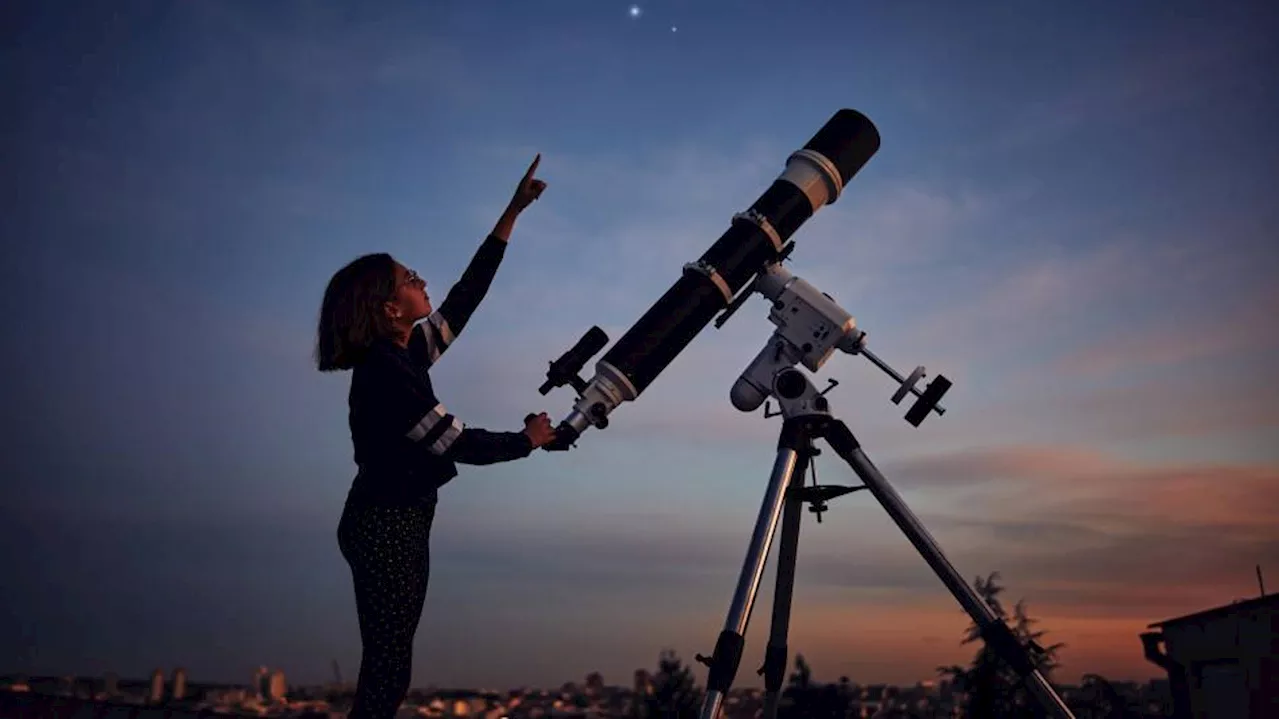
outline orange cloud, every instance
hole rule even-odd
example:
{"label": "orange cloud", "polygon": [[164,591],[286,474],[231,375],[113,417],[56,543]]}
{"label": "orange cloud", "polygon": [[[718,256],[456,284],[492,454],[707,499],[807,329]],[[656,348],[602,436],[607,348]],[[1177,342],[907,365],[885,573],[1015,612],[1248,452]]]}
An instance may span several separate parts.
{"label": "orange cloud", "polygon": [[1178,365],[1189,361],[1227,356],[1238,353],[1265,351],[1274,353],[1276,344],[1276,312],[1274,304],[1275,287],[1251,294],[1219,310],[1218,315],[1211,321],[1195,321],[1183,316],[1172,317],[1134,330],[1117,331],[1104,339],[1093,342],[1060,358],[1055,369],[1065,375],[1112,375],[1164,366]]}
{"label": "orange cloud", "polygon": [[1272,527],[1276,514],[1277,465],[1273,464],[1167,464],[1138,462],[1079,447],[1016,446],[966,451],[901,460],[893,464],[898,476],[908,482],[929,486],[984,485],[1002,513],[1036,512],[1063,521],[1070,519],[1106,522],[1139,520],[1184,526],[1229,523],[1239,527]]}

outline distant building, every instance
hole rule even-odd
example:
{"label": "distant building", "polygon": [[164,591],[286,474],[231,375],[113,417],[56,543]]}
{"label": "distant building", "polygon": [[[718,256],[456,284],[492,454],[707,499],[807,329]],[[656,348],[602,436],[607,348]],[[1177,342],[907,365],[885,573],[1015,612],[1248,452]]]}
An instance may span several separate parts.
{"label": "distant building", "polygon": [[634,678],[633,691],[637,697],[644,697],[652,693],[654,689],[653,682],[649,672],[643,669],[637,669],[634,674]]}
{"label": "distant building", "polygon": [[267,698],[273,702],[284,701],[287,693],[287,688],[285,676],[283,671],[278,669],[270,674],[267,694]]}
{"label": "distant building", "polygon": [[103,691],[107,698],[113,698],[119,695],[119,683],[118,676],[112,672],[107,672],[103,678]]}
{"label": "distant building", "polygon": [[151,678],[149,692],[149,700],[153,703],[160,703],[164,701],[164,691],[165,683],[163,671],[157,668],[153,672]]}
{"label": "distant building", "polygon": [[1152,631],[1141,634],[1146,658],[1166,670],[1169,676],[1175,719],[1248,719],[1277,716],[1277,620],[1278,594],[1272,594],[1238,602],[1151,624]]}
{"label": "distant building", "polygon": [[187,674],[184,668],[179,667],[174,670],[172,678],[171,698],[179,701],[184,699],[186,695],[187,681]]}
{"label": "distant building", "polygon": [[259,666],[254,671],[251,686],[251,694],[259,698],[264,698],[269,695],[269,670],[264,666]]}
{"label": "distant building", "polygon": [[603,693],[605,686],[603,678],[601,674],[597,672],[592,672],[586,676],[584,683],[584,688],[587,695],[591,697],[599,696]]}

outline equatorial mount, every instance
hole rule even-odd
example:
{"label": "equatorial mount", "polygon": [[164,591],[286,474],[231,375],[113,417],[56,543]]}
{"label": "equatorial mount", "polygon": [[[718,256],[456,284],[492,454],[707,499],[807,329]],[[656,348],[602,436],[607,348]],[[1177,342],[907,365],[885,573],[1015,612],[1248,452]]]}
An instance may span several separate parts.
{"label": "equatorial mount", "polygon": [[[826,389],[819,391],[804,373],[793,367],[781,370],[773,378],[772,396],[779,398],[780,410],[770,413],[767,399],[765,417],[781,416],[785,419],[811,415],[829,416],[829,403],[824,396],[839,383],[830,378]],[[809,510],[820,524],[829,500],[868,488],[864,485],[850,486],[818,484],[816,466],[812,458],[821,455],[821,450],[811,444],[801,449],[813,484],[805,486],[802,478],[795,486],[791,486],[788,491],[794,493],[797,500],[809,505]]]}
{"label": "equatorial mount", "polygon": [[[781,265],[794,245],[788,245],[778,262],[768,264],[734,299],[714,322],[718,329],[742,306],[751,294],[758,293],[772,304],[768,319],[777,327],[774,334],[739,378],[731,391],[731,401],[740,411],[754,411],[772,392],[772,387],[781,371],[799,364],[813,372],[818,371],[837,349],[847,354],[864,356],[899,384],[891,399],[897,405],[909,394],[918,397],[904,418],[917,428],[930,412],[946,413],[938,403],[953,383],[940,374],[921,391],[917,386],[925,374],[925,367],[919,366],[906,378],[866,348],[866,333],[857,328],[854,318],[829,296]],[[829,386],[819,395],[824,395],[839,383],[829,379]],[[775,416],[766,405],[765,417]]]}

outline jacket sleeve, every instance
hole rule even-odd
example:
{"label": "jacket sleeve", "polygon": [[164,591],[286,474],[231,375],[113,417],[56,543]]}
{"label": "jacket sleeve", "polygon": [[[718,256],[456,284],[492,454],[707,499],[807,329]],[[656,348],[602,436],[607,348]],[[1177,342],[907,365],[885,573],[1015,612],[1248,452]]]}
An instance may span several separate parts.
{"label": "jacket sleeve", "polygon": [[484,240],[457,282],[452,286],[437,310],[430,315],[426,321],[416,326],[410,337],[409,349],[416,360],[429,366],[435,363],[463,330],[489,289],[505,253],[506,243],[490,234]]}
{"label": "jacket sleeve", "polygon": [[436,402],[405,435],[425,451],[448,460],[464,464],[484,465],[510,461],[527,457],[533,450],[532,442],[524,432],[497,432],[468,426],[448,410],[443,403]]}
{"label": "jacket sleeve", "polygon": [[473,427],[464,427],[445,455],[446,458],[462,464],[483,465],[504,462],[527,457],[533,450],[532,442],[524,432],[495,432]]}
{"label": "jacket sleeve", "polygon": [[526,457],[533,451],[532,441],[522,432],[496,432],[474,427],[468,427],[429,391],[419,384],[406,372],[398,372],[392,367],[384,374],[380,404],[385,410],[390,432],[406,439],[423,452],[463,464],[483,465],[509,461]]}

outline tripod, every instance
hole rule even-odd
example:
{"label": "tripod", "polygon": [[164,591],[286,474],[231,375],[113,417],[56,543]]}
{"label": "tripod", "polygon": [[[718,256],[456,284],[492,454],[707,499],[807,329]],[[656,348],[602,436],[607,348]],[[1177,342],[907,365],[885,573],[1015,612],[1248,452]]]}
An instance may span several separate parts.
{"label": "tripod", "polygon": [[[1073,719],[1072,713],[1036,666],[1028,652],[1043,651],[1036,645],[1024,649],[1012,632],[981,599],[946,558],[930,534],[863,451],[859,443],[847,426],[829,413],[827,400],[801,371],[789,367],[776,374],[773,394],[778,397],[784,421],[780,431],[776,458],[726,620],[710,659],[699,654],[696,659],[708,665],[707,693],[701,711],[702,719],[717,719],[740,662],[746,630],[780,515],[782,522],[771,629],[763,669],[766,691],[764,717],[775,718],[787,660],[787,641],[802,505],[809,501],[819,513],[827,499],[864,488],[871,492],[976,624],[986,644],[1021,677],[1050,716]],[[813,440],[823,438],[863,481],[860,487],[803,487],[804,472],[817,452]]]}

